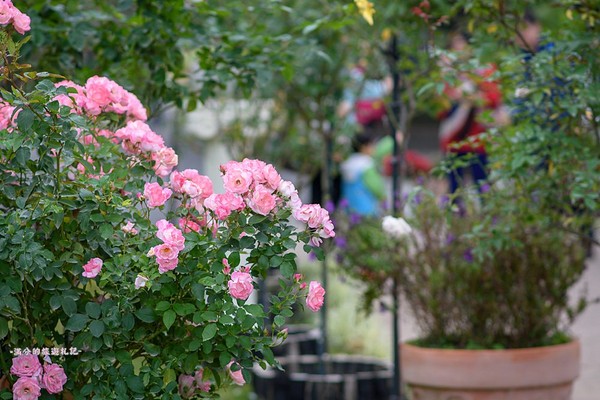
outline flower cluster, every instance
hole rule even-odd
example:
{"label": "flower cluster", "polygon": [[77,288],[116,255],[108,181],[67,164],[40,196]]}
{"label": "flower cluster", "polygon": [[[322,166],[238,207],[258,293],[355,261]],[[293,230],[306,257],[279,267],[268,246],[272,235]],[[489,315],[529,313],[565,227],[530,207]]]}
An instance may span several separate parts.
{"label": "flower cluster", "polygon": [[0,99],[0,130],[9,129],[13,126],[16,116],[17,115],[13,115],[15,108],[4,101]]}
{"label": "flower cluster", "polygon": [[156,224],[158,231],[156,235],[163,243],[152,248],[149,253],[150,256],[156,256],[156,259],[159,266],[159,271],[161,274],[176,268],[178,263],[178,256],[180,251],[184,249],[185,245],[185,239],[181,231],[172,224],[163,219],[157,222]]}
{"label": "flower cluster", "polygon": [[382,228],[385,233],[391,238],[396,239],[400,239],[411,233],[412,229],[408,223],[402,218],[396,218],[392,216],[385,216],[382,221]]}
{"label": "flower cluster", "polygon": [[31,355],[23,355],[13,358],[10,373],[18,377],[12,388],[14,400],[37,400],[41,395],[41,390],[44,389],[51,394],[56,394],[62,392],[64,385],[67,381],[67,377],[62,367],[59,365],[51,363],[47,357],[43,366],[41,364],[37,355],[29,354]]}
{"label": "flower cluster", "polygon": [[5,25],[12,24],[16,31],[23,35],[26,32],[30,30],[30,17],[23,13],[13,5],[11,0],[0,0],[0,25]]}

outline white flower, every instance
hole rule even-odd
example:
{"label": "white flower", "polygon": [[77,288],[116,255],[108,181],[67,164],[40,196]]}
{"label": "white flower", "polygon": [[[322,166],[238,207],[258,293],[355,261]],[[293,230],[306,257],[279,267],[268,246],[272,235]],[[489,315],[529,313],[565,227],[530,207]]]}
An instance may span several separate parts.
{"label": "white flower", "polygon": [[412,229],[408,223],[402,218],[397,218],[390,216],[385,216],[382,221],[382,227],[385,233],[390,237],[395,239],[399,239],[411,233]]}
{"label": "white flower", "polygon": [[137,275],[136,279],[135,280],[135,287],[136,289],[140,289],[141,287],[145,287],[146,283],[148,280],[149,279],[141,275]]}

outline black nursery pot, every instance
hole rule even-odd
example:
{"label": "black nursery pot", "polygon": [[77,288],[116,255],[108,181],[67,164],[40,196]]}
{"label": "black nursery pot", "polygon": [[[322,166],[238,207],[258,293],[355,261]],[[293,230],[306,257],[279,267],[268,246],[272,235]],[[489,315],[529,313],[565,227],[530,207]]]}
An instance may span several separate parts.
{"label": "black nursery pot", "polygon": [[253,380],[255,392],[261,400],[354,400],[385,399],[389,397],[391,392],[393,373],[391,365],[380,360],[362,356],[340,355],[324,355],[322,363],[317,355],[286,356],[279,360],[286,372],[271,368],[264,371],[259,365],[253,368]]}

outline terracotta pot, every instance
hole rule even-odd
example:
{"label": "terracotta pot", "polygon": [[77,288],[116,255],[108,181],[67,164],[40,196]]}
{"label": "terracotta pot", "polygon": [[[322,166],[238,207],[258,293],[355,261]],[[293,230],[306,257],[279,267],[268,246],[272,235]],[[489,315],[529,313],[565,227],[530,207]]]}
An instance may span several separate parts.
{"label": "terracotta pot", "polygon": [[401,344],[401,357],[403,380],[411,388],[412,400],[570,400],[574,380],[578,377],[580,369],[580,342],[575,340],[566,344],[552,346],[522,349],[494,350],[456,350],[423,348],[408,344]]}

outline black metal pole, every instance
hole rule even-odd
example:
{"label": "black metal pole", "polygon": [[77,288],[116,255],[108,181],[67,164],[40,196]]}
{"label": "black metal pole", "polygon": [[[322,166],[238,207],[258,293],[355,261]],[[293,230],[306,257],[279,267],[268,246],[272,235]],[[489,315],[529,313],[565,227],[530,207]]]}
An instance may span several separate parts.
{"label": "black metal pole", "polygon": [[[399,209],[399,200],[401,184],[400,177],[400,145],[397,139],[397,133],[398,127],[395,122],[399,123],[400,119],[400,75],[398,69],[399,56],[398,45],[398,38],[395,33],[391,38],[389,51],[390,61],[390,66],[393,84],[392,93],[391,118],[389,118],[390,134],[393,141],[392,170],[392,179],[391,208],[393,216],[397,216]],[[402,380],[400,356],[400,339],[399,312],[400,304],[398,279],[394,278],[393,285],[393,301],[392,314],[393,336],[393,357],[394,371],[393,388],[391,400],[402,400]]]}

